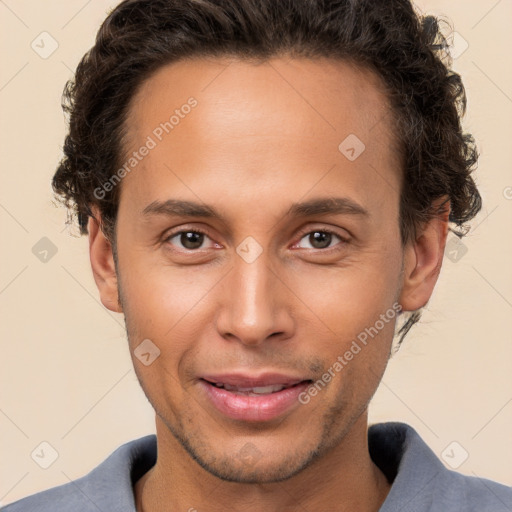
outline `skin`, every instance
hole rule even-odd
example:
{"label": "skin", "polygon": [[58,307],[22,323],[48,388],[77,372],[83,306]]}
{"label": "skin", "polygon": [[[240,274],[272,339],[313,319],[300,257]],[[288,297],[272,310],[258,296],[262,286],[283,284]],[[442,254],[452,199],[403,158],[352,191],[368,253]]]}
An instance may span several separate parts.
{"label": "skin", "polygon": [[[99,211],[89,220],[90,260],[102,302],[108,309],[124,313],[134,368],[144,391],[155,410],[158,453],[156,465],[137,482],[134,492],[139,512],[158,512],[166,510],[255,511],[335,510],[378,511],[391,486],[369,456],[367,440],[367,407],[381,379],[389,357],[396,316],[315,397],[273,421],[253,423],[232,420],[220,414],[200,392],[199,375],[240,370],[255,374],[274,370],[318,380],[350,346],[355,338],[397,302],[408,312],[426,305],[439,275],[448,227],[448,212],[421,226],[416,239],[402,247],[398,221],[401,167],[383,85],[373,73],[341,61],[279,58],[259,64],[232,59],[191,59],[163,67],[143,84],[128,110],[126,155],[140,147],[159,124],[193,95],[199,104],[123,179],[117,221],[117,268],[111,245],[102,232]],[[302,217],[286,215],[292,203],[343,196],[366,208],[368,215],[317,213]],[[195,201],[216,209],[223,218],[142,214],[149,204],[170,199]],[[350,134],[355,134],[367,147],[355,161],[349,161],[337,147]],[[132,352],[146,338],[160,348],[160,355],[149,367],[142,364]],[[235,250],[248,235],[255,239],[263,252],[249,264]],[[200,229],[206,232],[193,249],[175,232]],[[311,234],[327,229],[336,233],[319,244]],[[257,454],[251,464],[243,461],[244,447]]]}

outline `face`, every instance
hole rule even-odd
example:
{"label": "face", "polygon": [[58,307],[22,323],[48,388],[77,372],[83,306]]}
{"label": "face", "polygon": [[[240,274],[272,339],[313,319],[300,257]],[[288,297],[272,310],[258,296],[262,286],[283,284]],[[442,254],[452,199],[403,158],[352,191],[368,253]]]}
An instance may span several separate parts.
{"label": "face", "polygon": [[[421,253],[419,245],[403,250],[399,230],[400,163],[389,117],[389,104],[378,79],[371,73],[339,61],[275,59],[259,65],[229,59],[193,60],[167,65],[145,82],[133,100],[127,121],[126,158],[128,173],[123,177],[117,223],[117,275],[101,256],[100,232],[91,232],[91,259],[104,305],[116,310],[117,292],[125,319],[134,366],[142,387],[157,414],[157,435],[176,440],[205,470],[224,479],[241,482],[271,482],[289,478],[341,443],[365,412],[386,367],[399,307],[413,309],[425,303],[434,285],[423,277],[433,269],[436,251]],[[280,374],[271,383],[297,386],[255,396],[219,388],[207,382],[232,381],[235,388],[260,387],[271,381],[271,374]],[[424,275],[414,271],[422,257]]]}

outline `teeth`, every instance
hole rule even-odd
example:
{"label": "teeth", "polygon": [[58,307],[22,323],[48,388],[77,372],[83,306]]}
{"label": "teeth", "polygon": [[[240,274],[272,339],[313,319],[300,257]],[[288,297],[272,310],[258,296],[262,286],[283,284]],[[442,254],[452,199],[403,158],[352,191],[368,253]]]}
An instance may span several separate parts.
{"label": "teeth", "polygon": [[234,386],[227,384],[222,385],[216,384],[219,387],[223,387],[227,390],[246,394],[257,395],[268,394],[276,392],[282,390],[287,386],[281,385],[272,385],[261,387],[244,388],[240,387]]}

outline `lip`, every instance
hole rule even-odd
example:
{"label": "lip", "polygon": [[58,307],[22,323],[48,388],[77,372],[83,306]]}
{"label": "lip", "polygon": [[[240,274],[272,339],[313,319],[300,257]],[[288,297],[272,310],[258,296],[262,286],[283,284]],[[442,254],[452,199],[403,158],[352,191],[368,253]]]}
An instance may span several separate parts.
{"label": "lip", "polygon": [[[276,392],[260,396],[252,396],[240,395],[222,388],[219,388],[204,379],[200,379],[199,384],[206,396],[209,402],[223,415],[232,419],[250,422],[258,422],[269,421],[291,411],[300,405],[298,398],[301,393],[304,392],[311,383],[309,380],[300,381],[293,386]],[[245,386],[236,382],[235,385],[242,387],[254,387],[256,384]],[[272,384],[280,384],[284,381],[277,381]],[[247,380],[243,380],[243,384],[247,384]],[[266,379],[267,386],[269,381]]]}
{"label": "lip", "polygon": [[273,385],[279,385],[292,386],[308,379],[304,377],[287,375],[279,373],[272,373],[268,372],[255,376],[239,373],[234,373],[214,374],[200,376],[200,378],[210,382],[225,384],[241,387],[259,387]]}

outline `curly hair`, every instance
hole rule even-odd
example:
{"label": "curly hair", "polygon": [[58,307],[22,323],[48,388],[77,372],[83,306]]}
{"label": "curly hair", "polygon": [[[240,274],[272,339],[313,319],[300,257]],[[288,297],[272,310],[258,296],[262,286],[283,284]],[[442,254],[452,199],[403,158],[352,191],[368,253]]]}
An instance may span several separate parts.
{"label": "curly hair", "polygon": [[[71,221],[76,215],[81,234],[87,234],[87,221],[93,205],[99,209],[102,229],[115,248],[115,228],[120,186],[99,198],[93,191],[109,180],[121,164],[126,120],[131,100],[143,82],[162,66],[189,57],[228,56],[261,61],[282,55],[311,58],[326,57],[354,62],[375,72],[383,81],[389,98],[396,136],[402,153],[403,171],[399,221],[402,244],[414,239],[420,226],[450,206],[449,221],[456,226],[449,230],[461,237],[467,233],[467,222],[481,210],[481,197],[471,176],[478,158],[473,136],[462,132],[461,121],[466,109],[466,96],[461,77],[451,69],[446,37],[442,33],[440,20],[432,16],[418,16],[409,0],[124,0],[111,12],[100,27],[94,45],[80,61],[73,80],[68,81],[64,90],[62,107],[69,117],[69,130],[63,147],[64,155],[52,180],[53,190],[67,207]],[[421,315],[419,310],[412,313],[399,331],[401,341]],[[435,209],[432,203],[446,195],[449,199]]]}

